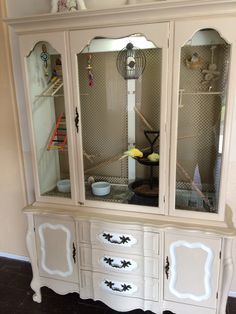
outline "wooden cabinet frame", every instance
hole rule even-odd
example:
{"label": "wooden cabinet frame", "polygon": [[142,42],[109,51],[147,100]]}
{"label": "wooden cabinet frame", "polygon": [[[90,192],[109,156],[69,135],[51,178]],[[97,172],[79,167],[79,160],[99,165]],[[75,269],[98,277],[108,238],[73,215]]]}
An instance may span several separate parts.
{"label": "wooden cabinet frame", "polygon": [[[5,19],[19,39],[25,87],[25,94],[28,104],[27,110],[34,167],[34,184],[36,203],[23,209],[28,218],[27,245],[32,264],[33,276],[31,287],[35,291],[34,300],[41,303],[40,288],[45,285],[62,294],[78,292],[82,298],[91,298],[100,299],[115,309],[124,311],[139,307],[160,314],[166,310],[179,314],[224,314],[233,270],[231,247],[236,230],[231,220],[232,211],[226,203],[226,194],[228,171],[228,164],[233,111],[236,94],[234,86],[236,79],[236,58],[234,29],[236,21],[236,0],[221,0],[216,2],[205,0],[197,1],[169,0],[160,2],[128,6],[101,11],[91,10],[68,13],[52,14],[30,17]],[[162,101],[161,124],[162,167],[160,173],[160,179],[163,184],[160,189],[161,200],[159,210],[152,207],[89,201],[85,200],[83,170],[82,141],[81,132],[77,133],[74,123],[77,113],[80,115],[80,104],[76,55],[92,39],[97,36],[116,37],[143,32],[148,38],[155,38],[163,50],[163,65],[161,97]],[[224,155],[219,206],[218,213],[206,213],[175,209],[175,185],[176,151],[180,66],[180,49],[195,32],[203,28],[213,28],[231,45],[231,53],[224,148]],[[36,43],[41,41],[47,41],[58,50],[62,57],[65,82],[65,105],[68,123],[69,156],[71,187],[71,199],[41,197],[37,173],[36,144],[33,138],[32,117],[30,111],[30,96],[27,87],[28,82],[25,59]],[[122,296],[122,291],[118,291],[119,296],[112,291],[112,296],[108,293],[114,287],[112,279],[108,280],[107,289],[100,289],[98,281],[104,279],[104,273],[110,278],[115,274],[107,269],[101,272],[99,267],[91,261],[92,256],[100,256],[99,253],[114,253],[114,257],[119,257],[122,250],[119,246],[111,249],[99,245],[93,231],[100,225],[108,230],[116,229],[115,238],[121,233],[139,235],[138,239],[142,239],[144,246],[130,253],[132,257],[137,255],[142,264],[150,259],[158,259],[157,266],[153,268],[160,273],[155,276],[141,271],[134,274],[133,281],[138,286],[145,281],[144,287],[136,293],[137,300],[131,296]],[[77,265],[78,279],[65,281],[58,279],[56,272],[50,277],[43,276],[38,265],[40,253],[37,243],[42,237],[43,230],[35,232],[35,224],[34,219],[36,215],[44,218],[48,215],[62,220],[69,216],[76,226],[72,233],[76,233],[77,247]],[[210,302],[206,291],[197,299],[193,292],[186,296],[176,288],[176,282],[172,277],[170,287],[165,279],[166,253],[171,246],[172,261],[169,267],[174,272],[173,257],[181,245],[187,259],[187,251],[201,250],[213,259],[215,279]],[[159,251],[155,252],[150,246],[151,240],[147,235],[159,233]],[[80,255],[85,254],[90,263],[86,268],[80,260]],[[172,233],[176,235],[180,242],[171,238]],[[129,284],[125,281],[125,289],[129,291]],[[156,287],[157,291],[152,291],[152,286]],[[221,245],[220,258],[218,254]],[[208,283],[210,278],[205,276]]]}

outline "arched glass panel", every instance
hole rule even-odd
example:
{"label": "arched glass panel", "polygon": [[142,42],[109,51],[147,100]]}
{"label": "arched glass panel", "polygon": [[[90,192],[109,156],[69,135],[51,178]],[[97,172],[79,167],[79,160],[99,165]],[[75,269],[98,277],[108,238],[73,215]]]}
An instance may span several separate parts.
{"label": "arched glass panel", "polygon": [[197,211],[218,213],[218,209],[222,156],[222,151],[224,135],[225,113],[226,109],[227,85],[229,68],[230,46],[220,36],[218,32],[212,29],[203,29],[194,34],[192,39],[183,46],[181,50],[180,77],[179,93],[178,126],[177,161],[176,174],[176,208]]}
{"label": "arched glass panel", "polygon": [[[137,205],[158,206],[159,184],[159,150],[160,122],[162,59],[162,49],[157,47],[141,35],[134,35],[118,39],[96,38],[78,55],[78,66],[80,90],[81,120],[82,126],[85,187],[87,200],[94,200],[133,204]],[[134,154],[134,157],[127,157],[127,154]],[[153,142],[153,146],[149,142]]]}
{"label": "arched glass panel", "polygon": [[40,195],[47,196],[71,197],[70,190],[70,180],[68,155],[67,138],[66,119],[64,99],[63,81],[61,57],[59,53],[47,42],[38,42],[27,58],[29,93],[31,108],[34,133],[34,143],[36,158],[36,166],[38,174]]}

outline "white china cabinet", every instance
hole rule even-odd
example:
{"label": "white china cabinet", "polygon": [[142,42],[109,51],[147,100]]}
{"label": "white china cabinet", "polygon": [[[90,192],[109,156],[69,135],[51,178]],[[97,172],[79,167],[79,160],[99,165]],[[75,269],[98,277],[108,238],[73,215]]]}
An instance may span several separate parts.
{"label": "white china cabinet", "polygon": [[147,4],[129,5],[115,9],[94,10],[11,19],[6,20],[18,35],[25,87],[26,104],[35,181],[35,203],[23,209],[28,218],[27,243],[32,264],[33,276],[31,284],[36,302],[43,302],[40,290],[42,286],[47,286],[59,293],[79,292],[80,297],[102,301],[115,310],[126,311],[139,308],[157,313],[196,314],[224,314],[233,271],[231,247],[236,231],[232,223],[232,211],[226,203],[227,168],[233,108],[235,104],[236,58],[236,39],[234,32],[236,21],[236,1],[174,1],[170,0]]}

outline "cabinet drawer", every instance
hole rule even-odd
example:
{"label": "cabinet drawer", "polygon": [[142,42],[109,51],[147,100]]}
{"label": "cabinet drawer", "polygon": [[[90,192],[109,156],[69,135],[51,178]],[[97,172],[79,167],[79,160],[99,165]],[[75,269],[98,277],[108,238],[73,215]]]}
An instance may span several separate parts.
{"label": "cabinet drawer", "polygon": [[137,254],[149,256],[158,255],[159,253],[159,233],[155,232],[148,232],[141,230],[135,230],[135,226],[124,225],[108,223],[92,222],[81,221],[79,224],[79,238],[81,243],[86,243],[90,244],[95,248],[100,248],[111,251],[128,252],[131,254]]}
{"label": "cabinet drawer", "polygon": [[150,278],[146,278],[143,280],[137,277],[121,275],[114,275],[104,274],[93,272],[93,281],[94,293],[95,299],[101,299],[105,294],[109,298],[113,296],[125,297],[134,298],[138,298],[155,301],[158,301],[159,297],[159,287],[157,279]]}
{"label": "cabinet drawer", "polygon": [[81,246],[80,249],[80,264],[83,269],[91,270],[110,273],[112,272],[122,274],[127,274],[158,278],[159,273],[158,269],[159,265],[159,257],[145,257],[136,255],[128,254],[117,253],[109,251],[105,251],[96,249],[91,250],[91,247]]}

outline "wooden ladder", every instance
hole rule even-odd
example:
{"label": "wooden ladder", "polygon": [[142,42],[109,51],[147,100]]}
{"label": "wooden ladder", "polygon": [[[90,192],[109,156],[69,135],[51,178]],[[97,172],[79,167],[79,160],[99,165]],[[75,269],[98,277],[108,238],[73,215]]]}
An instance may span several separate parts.
{"label": "wooden ladder", "polygon": [[67,134],[66,125],[65,114],[63,111],[58,118],[56,124],[54,128],[50,139],[47,148],[47,150],[57,150],[64,151],[65,147],[67,143]]}

